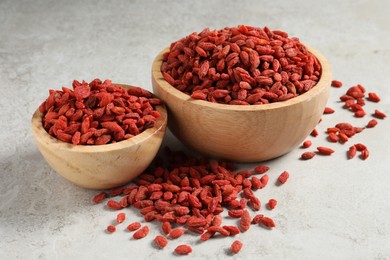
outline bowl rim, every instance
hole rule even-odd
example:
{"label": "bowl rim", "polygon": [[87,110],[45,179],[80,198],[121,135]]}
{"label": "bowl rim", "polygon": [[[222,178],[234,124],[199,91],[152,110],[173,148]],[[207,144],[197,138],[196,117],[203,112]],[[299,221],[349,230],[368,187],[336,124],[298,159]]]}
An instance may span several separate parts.
{"label": "bowl rim", "polygon": [[[35,111],[32,117],[31,124],[32,122],[32,130],[34,138],[38,141],[43,145],[49,145],[54,147],[59,150],[66,150],[71,151],[77,153],[101,153],[111,151],[119,150],[136,145],[137,145],[150,138],[160,131],[165,129],[165,127],[167,124],[167,120],[168,116],[166,106],[163,104],[157,106],[156,109],[160,114],[160,117],[158,117],[154,126],[145,130],[141,133],[128,139],[120,141],[115,143],[111,143],[102,145],[75,145],[70,143],[64,142],[50,135],[43,127],[42,122],[43,113],[39,111],[39,108]],[[117,85],[126,88],[135,86],[130,85],[114,83],[112,84]]]}
{"label": "bowl rim", "polygon": [[216,110],[239,111],[265,111],[284,108],[300,103],[306,100],[309,100],[313,97],[321,93],[325,89],[330,87],[331,77],[331,65],[323,55],[317,50],[306,44],[302,43],[307,49],[311,53],[316,57],[321,65],[321,75],[319,80],[315,86],[308,91],[300,95],[285,101],[281,101],[268,104],[250,105],[237,105],[214,103],[209,101],[193,99],[188,95],[169,84],[164,78],[160,69],[163,58],[163,54],[169,50],[169,47],[164,48],[155,58],[152,65],[152,80],[154,81],[162,88],[171,95],[174,96],[184,102],[189,102],[194,105],[210,108]]}

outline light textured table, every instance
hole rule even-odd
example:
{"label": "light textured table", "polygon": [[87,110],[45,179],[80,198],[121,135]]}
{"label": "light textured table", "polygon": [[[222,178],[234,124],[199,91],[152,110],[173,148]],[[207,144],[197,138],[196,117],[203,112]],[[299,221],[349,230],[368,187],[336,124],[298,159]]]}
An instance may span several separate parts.
{"label": "light textured table", "polygon": [[[159,51],[174,41],[190,33],[208,27],[215,29],[243,24],[282,29],[321,51],[332,64],[334,78],[343,81],[346,87],[359,83],[383,97],[380,104],[367,104],[367,112],[378,108],[390,115],[389,61],[390,57],[390,2],[385,0],[311,1],[127,1],[25,1],[1,0],[0,5],[0,145],[0,259],[165,259],[177,257],[171,253],[178,243],[188,243],[193,246],[193,253],[187,258],[194,259],[390,259],[390,182],[389,163],[390,155],[389,118],[381,121],[375,129],[366,130],[345,145],[327,143],[323,132],[327,126],[343,121],[364,125],[370,116],[359,120],[341,108],[338,98],[346,89],[332,89],[328,105],[338,110],[334,115],[325,117],[319,128],[321,135],[312,139],[315,147],[319,145],[329,145],[337,151],[330,157],[318,156],[309,161],[297,160],[303,150],[299,148],[282,157],[266,163],[271,166],[269,187],[256,193],[264,204],[272,196],[280,201],[274,212],[263,208],[261,212],[274,218],[278,226],[272,231],[254,226],[247,232],[237,236],[245,245],[237,256],[231,256],[226,252],[234,238],[215,239],[199,244],[197,236],[187,235],[159,250],[153,247],[152,240],[160,232],[156,223],[150,223],[151,233],[147,238],[134,242],[123,224],[115,234],[106,234],[104,229],[116,217],[116,212],[109,211],[102,205],[92,205],[91,198],[96,192],[78,188],[56,174],[44,160],[33,141],[30,129],[30,122],[33,112],[46,97],[49,89],[70,86],[73,79],[90,81],[96,77],[144,87],[151,90],[151,63]],[[372,153],[365,162],[358,158],[348,161],[344,153],[349,145],[358,142],[366,144]],[[278,174],[284,170],[290,171],[291,177],[286,185],[277,188],[274,183]],[[130,221],[143,219],[133,208],[125,210]],[[177,148],[183,147],[169,133],[164,143]],[[239,166],[248,169],[256,164]]]}

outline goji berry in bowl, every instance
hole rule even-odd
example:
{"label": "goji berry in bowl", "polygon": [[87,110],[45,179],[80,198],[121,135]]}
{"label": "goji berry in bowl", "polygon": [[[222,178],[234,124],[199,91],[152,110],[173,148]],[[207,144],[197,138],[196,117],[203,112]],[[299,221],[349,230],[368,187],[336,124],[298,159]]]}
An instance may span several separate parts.
{"label": "goji berry in bowl", "polygon": [[103,189],[116,187],[127,183],[140,174],[147,168],[154,158],[161,144],[166,131],[167,119],[167,111],[161,100],[142,88],[119,84],[113,84],[107,80],[103,82],[97,79],[88,84],[85,82],[81,83],[77,82],[73,84],[74,91],[64,87],[60,90],[50,90],[50,96],[35,112],[32,118],[32,132],[36,143],[40,151],[48,163],[55,171],[66,179],[81,187],[93,189]]}
{"label": "goji berry in bowl", "polygon": [[160,97],[167,106],[169,117],[168,127],[176,137],[189,147],[205,155],[242,162],[251,162],[268,160],[285,154],[300,144],[310,133],[318,123],[324,110],[328,98],[331,81],[331,66],[321,53],[305,44],[301,43],[297,38],[289,38],[287,33],[277,30],[271,31],[268,27],[262,28],[241,25],[241,26],[212,31],[206,28],[200,33],[193,33],[173,43],[158,54],[152,65],[152,82],[154,93]]}

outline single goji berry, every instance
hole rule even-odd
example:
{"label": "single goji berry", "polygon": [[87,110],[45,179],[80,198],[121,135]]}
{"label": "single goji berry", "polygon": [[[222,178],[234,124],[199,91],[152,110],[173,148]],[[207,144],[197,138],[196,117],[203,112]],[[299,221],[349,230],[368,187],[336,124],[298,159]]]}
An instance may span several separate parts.
{"label": "single goji berry", "polygon": [[314,152],[303,152],[305,153],[301,154],[301,158],[304,160],[308,160],[312,158],[316,155]]}
{"label": "single goji berry", "polygon": [[167,246],[168,242],[168,240],[163,236],[159,235],[155,237],[154,241],[156,245],[160,248],[163,248]]}
{"label": "single goji berry", "polygon": [[230,249],[232,253],[236,254],[242,249],[243,245],[239,240],[235,240],[231,245]]}
{"label": "single goji berry", "polygon": [[140,228],[141,227],[141,223],[137,222],[134,222],[132,223],[127,226],[127,230],[132,231],[134,231]]}
{"label": "single goji berry", "polygon": [[188,245],[182,244],[184,245],[180,245],[175,248],[175,250],[174,250],[176,254],[182,255],[186,255],[192,252],[192,248]]}
{"label": "single goji berry", "polygon": [[119,223],[121,223],[125,221],[126,217],[125,213],[122,212],[118,214],[116,218],[116,222]]}
{"label": "single goji berry", "polygon": [[111,233],[115,232],[116,231],[116,227],[112,225],[108,225],[110,226],[107,226],[106,230]]}
{"label": "single goji berry", "polygon": [[268,206],[270,210],[271,208],[271,210],[275,208],[277,204],[277,201],[274,199],[270,199],[268,202]]}
{"label": "single goji berry", "polygon": [[284,184],[287,180],[289,177],[289,173],[287,171],[283,171],[279,176],[278,178],[278,182],[282,184]]}
{"label": "single goji berry", "polygon": [[331,150],[333,149],[326,147],[321,146],[317,147],[317,149],[320,154],[326,155],[330,155],[335,152],[333,151],[335,150]]}

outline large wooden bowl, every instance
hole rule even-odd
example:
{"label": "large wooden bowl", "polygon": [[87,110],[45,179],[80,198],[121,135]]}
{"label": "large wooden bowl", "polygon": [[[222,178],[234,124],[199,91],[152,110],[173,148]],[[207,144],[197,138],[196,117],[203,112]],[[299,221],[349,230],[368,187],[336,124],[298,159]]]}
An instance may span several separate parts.
{"label": "large wooden bowl", "polygon": [[75,145],[63,142],[49,135],[42,126],[42,113],[36,110],[32,118],[32,132],[36,143],[40,151],[50,166],[59,174],[68,180],[81,187],[93,189],[106,189],[116,187],[127,183],[140,174],[147,168],[156,155],[164,136],[167,123],[167,112],[165,106],[158,106],[157,109],[161,115],[157,120],[155,126],[146,130],[140,134],[129,139],[121,141],[116,143],[103,145]]}
{"label": "large wooden bowl", "polygon": [[189,147],[201,153],[209,156],[242,162],[252,162],[268,160],[283,155],[296,147],[306,138],[319,122],[328,98],[331,81],[331,67],[323,55],[314,49],[307,46],[308,50],[317,57],[322,67],[321,77],[317,85],[307,92],[301,95],[286,101],[262,105],[252,105],[246,106],[219,104],[201,100],[197,100],[171,86],[163,77],[160,69],[164,53],[168,51],[168,47],[161,51],[155,59],[152,66],[152,82],[154,93],[160,97],[167,105],[169,117],[168,127],[176,137]]}

